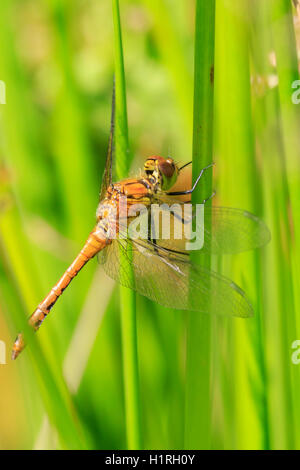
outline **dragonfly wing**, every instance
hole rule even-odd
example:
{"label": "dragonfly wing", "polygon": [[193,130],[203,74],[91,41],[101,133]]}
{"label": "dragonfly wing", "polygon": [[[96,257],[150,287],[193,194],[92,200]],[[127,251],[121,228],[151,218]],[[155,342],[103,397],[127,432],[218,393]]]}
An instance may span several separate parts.
{"label": "dragonfly wing", "polygon": [[113,86],[112,100],[111,119],[110,135],[109,138],[108,149],[106,161],[105,168],[102,180],[100,195],[100,201],[104,199],[107,189],[111,185],[112,181],[112,165],[114,146],[114,138],[115,116],[115,81],[114,79]]}
{"label": "dragonfly wing", "polygon": [[247,211],[241,209],[226,207],[205,207],[204,221],[204,246],[205,250],[214,254],[231,253],[237,253],[246,251],[261,247],[270,242],[270,231],[264,222],[253,214]]}
{"label": "dragonfly wing", "polygon": [[[161,227],[162,217],[154,222],[153,231],[158,244],[163,247],[172,250],[181,251],[188,251],[192,249],[189,247],[191,234],[197,232],[198,236],[203,232],[204,238],[204,243],[201,249],[201,253],[222,254],[232,254],[250,250],[263,246],[270,241],[270,231],[263,221],[251,213],[245,210],[227,207],[212,207],[204,206],[204,220],[200,218],[195,205],[187,204],[169,199],[168,206],[159,205],[162,214],[170,216],[171,235],[164,238]],[[179,235],[178,239],[174,236],[174,232]],[[169,206],[175,209],[170,211]],[[190,210],[187,210],[189,205]]]}
{"label": "dragonfly wing", "polygon": [[165,249],[157,247],[152,243],[142,240],[129,241],[125,239],[121,240],[116,239],[100,253],[100,261],[108,275],[123,285],[132,289],[160,304],[170,308],[199,311],[205,313],[212,313],[229,316],[248,317],[253,316],[253,309],[244,292],[232,281],[220,275],[201,266],[190,263],[189,256],[176,254]]}

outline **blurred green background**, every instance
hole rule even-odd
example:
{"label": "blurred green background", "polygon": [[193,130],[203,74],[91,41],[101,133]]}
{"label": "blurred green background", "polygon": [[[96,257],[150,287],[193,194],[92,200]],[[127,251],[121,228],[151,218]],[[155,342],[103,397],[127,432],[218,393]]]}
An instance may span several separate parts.
{"label": "blurred green background", "polygon": [[[6,364],[0,366],[0,449],[36,449],[69,448],[126,449],[121,342],[119,311],[119,291],[93,260],[66,291],[39,332],[32,350],[27,349],[15,363],[9,360],[11,346],[26,317],[31,313],[77,254],[93,226],[108,142],[112,85],[114,69],[112,7],[110,0],[2,0],[0,8],[0,79],[6,83],[6,104],[0,104],[0,340],[6,343]],[[193,427],[189,429],[189,418],[194,406],[186,398],[186,347],[187,318],[184,312],[167,310],[137,295],[138,344],[143,448],[170,449],[190,448],[263,449],[300,448],[299,418],[300,365],[292,364],[292,342],[300,338],[299,258],[300,242],[300,105],[292,104],[292,83],[298,79],[300,24],[296,3],[289,0],[216,0],[214,92],[214,159],[217,163],[212,184],[217,191],[214,204],[245,208],[262,217],[271,229],[272,242],[258,252],[212,260],[215,268],[228,275],[246,290],[255,308],[255,318],[245,320],[212,318],[209,350],[189,372],[200,382],[203,368],[209,368],[210,392],[205,404],[198,400]],[[190,160],[192,151],[194,32],[195,1],[182,0],[120,0],[126,79],[130,146],[133,154],[132,175],[140,168],[146,156],[153,154],[169,155],[183,163]],[[208,431],[201,426],[201,409],[204,405],[210,421]]]}

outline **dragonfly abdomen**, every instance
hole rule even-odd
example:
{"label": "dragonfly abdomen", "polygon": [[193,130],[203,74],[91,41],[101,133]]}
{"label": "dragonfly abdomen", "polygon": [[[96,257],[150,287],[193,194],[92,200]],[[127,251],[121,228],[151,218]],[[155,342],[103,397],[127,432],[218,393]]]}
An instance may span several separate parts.
{"label": "dragonfly abdomen", "polygon": [[[87,262],[106,246],[110,241],[104,237],[103,232],[97,225],[89,236],[79,254],[60,279],[44,299],[38,306],[28,320],[29,324],[35,331],[39,329],[44,320],[50,312],[52,308],[63,292],[66,288]],[[13,346],[12,359],[15,359],[25,347],[25,343],[22,332],[20,333],[17,338]]]}

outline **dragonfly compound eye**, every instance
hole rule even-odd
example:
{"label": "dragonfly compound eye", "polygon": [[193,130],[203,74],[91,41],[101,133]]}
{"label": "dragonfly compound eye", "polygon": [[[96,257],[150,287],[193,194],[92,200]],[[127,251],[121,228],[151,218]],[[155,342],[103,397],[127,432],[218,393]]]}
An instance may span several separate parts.
{"label": "dragonfly compound eye", "polygon": [[159,167],[161,172],[164,176],[171,179],[176,169],[174,161],[170,159],[168,159],[161,162],[160,161]]}
{"label": "dragonfly compound eye", "polygon": [[175,163],[172,159],[168,158],[169,159],[162,159],[159,163],[159,168],[162,178],[163,182],[162,187],[163,190],[166,190],[172,187],[175,183],[177,179],[178,171],[178,169]]}

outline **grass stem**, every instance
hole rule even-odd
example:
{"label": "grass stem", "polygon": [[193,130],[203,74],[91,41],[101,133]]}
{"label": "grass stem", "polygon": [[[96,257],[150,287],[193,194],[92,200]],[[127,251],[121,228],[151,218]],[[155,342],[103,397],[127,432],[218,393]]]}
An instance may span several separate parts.
{"label": "grass stem", "polygon": [[[212,162],[213,136],[213,89],[214,67],[214,38],[215,0],[197,0],[196,5],[194,65],[194,113],[193,136],[193,182],[199,174],[201,169]],[[210,317],[203,315],[197,315],[190,313],[188,323],[187,346],[186,400],[185,409],[186,413],[185,428],[185,448],[210,448],[210,432],[211,410],[210,385]],[[194,203],[200,203],[212,193],[212,179],[210,175],[194,192],[192,199]],[[204,261],[206,267],[210,267],[210,258],[208,255]],[[193,260],[197,262],[197,255],[193,255]]]}
{"label": "grass stem", "polygon": [[[140,408],[137,343],[136,314],[136,310],[135,293],[131,290],[122,286],[120,300],[123,359],[123,367],[125,394],[125,410],[126,420],[127,442],[128,448],[132,450],[141,449]],[[118,0],[113,0],[113,12],[115,47],[115,81],[116,103],[115,147],[116,163],[116,172],[118,180],[128,176],[129,166],[129,147],[127,114],[125,77],[122,40],[119,4]]]}

